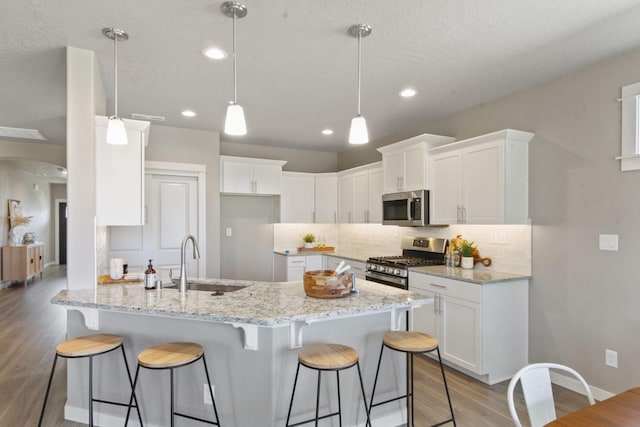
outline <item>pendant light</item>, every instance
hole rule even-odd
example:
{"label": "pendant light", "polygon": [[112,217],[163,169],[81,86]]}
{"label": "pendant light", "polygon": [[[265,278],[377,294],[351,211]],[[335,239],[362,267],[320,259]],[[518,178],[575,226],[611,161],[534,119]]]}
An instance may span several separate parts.
{"label": "pendant light", "polygon": [[247,15],[247,7],[235,1],[228,1],[221,4],[221,9],[226,16],[233,18],[233,84],[234,96],[232,101],[227,108],[224,131],[226,134],[239,136],[246,135],[247,131],[243,107],[237,104],[237,66],[236,43],[236,19],[242,18]]}
{"label": "pendant light", "polygon": [[358,90],[357,115],[352,120],[349,135],[349,144],[365,144],[369,142],[368,132],[365,118],[361,114],[361,39],[370,35],[372,29],[370,25],[366,24],[357,24],[350,27],[348,31],[351,36],[358,38]]}
{"label": "pendant light", "polygon": [[128,144],[125,126],[123,120],[118,116],[118,112],[117,63],[117,47],[118,41],[124,41],[128,40],[128,34],[123,30],[115,28],[104,28],[102,31],[104,36],[114,41],[114,107],[114,115],[108,118],[107,137],[107,143],[117,145],[124,145]]}

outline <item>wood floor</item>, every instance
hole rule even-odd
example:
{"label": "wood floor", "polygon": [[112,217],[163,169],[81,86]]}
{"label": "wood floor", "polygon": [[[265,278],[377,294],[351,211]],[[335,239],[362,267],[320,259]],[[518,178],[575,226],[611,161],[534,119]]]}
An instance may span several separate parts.
{"label": "wood floor", "polygon": [[[46,268],[43,280],[36,280],[25,288],[18,284],[0,291],[0,427],[36,426],[39,416],[56,344],[65,339],[66,317],[64,308],[49,303],[52,296],[66,287],[66,269],[63,265]],[[458,427],[513,426],[506,403],[507,382],[491,386],[487,386],[453,370],[447,368],[446,373]],[[416,427],[424,427],[448,418],[448,409],[439,369],[435,363],[419,356],[415,361]],[[58,365],[44,422],[45,426],[75,427],[85,425],[62,420],[66,397],[66,363],[62,360]],[[586,398],[560,387],[554,387],[559,416],[586,405]],[[527,422],[522,396],[518,394],[517,399],[522,422]]]}

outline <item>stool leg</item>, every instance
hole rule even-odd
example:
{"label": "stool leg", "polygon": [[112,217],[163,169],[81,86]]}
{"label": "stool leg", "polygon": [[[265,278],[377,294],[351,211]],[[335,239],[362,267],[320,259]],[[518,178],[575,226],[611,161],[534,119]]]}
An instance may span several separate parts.
{"label": "stool leg", "polygon": [[342,427],[342,423],[341,406],[340,387],[339,370],[336,371],[337,377],[337,388],[338,406],[339,426]]}
{"label": "stool leg", "polygon": [[132,392],[129,403],[125,422],[125,427],[127,427],[129,419],[132,403],[134,399],[135,388],[137,384],[140,369],[140,365],[138,364],[137,366],[135,375],[134,380],[132,386]]}
{"label": "stool leg", "polygon": [[411,404],[411,426],[413,427],[415,418],[414,411],[414,354],[410,353],[409,357],[410,367],[410,382],[411,382],[410,386],[411,400],[410,398]]}
{"label": "stool leg", "polygon": [[[369,412],[371,411],[373,407],[373,403],[375,392],[376,387],[382,358],[384,348],[384,344],[382,344],[381,347],[378,363],[376,371],[372,393],[369,406]],[[370,423],[368,422],[366,427],[370,427]],[[369,414],[367,414],[367,415],[369,419]]]}
{"label": "stool leg", "polygon": [[217,411],[215,400],[213,395],[213,391],[211,389],[211,383],[207,365],[204,354],[203,354],[202,358],[205,371],[206,377],[208,384],[211,398],[215,416],[216,420],[216,424],[220,427],[220,422]]}
{"label": "stool leg", "polygon": [[294,398],[297,382],[300,367],[300,363],[298,361],[294,383],[290,404],[285,427],[288,427]]}
{"label": "stool leg", "polygon": [[367,422],[366,425],[371,425],[369,413],[370,411],[367,405],[365,391],[359,363],[359,360],[356,364],[360,383],[363,400],[363,401],[365,408],[365,413],[367,418]]}
{"label": "stool leg", "polygon": [[52,381],[55,369],[58,356],[57,352],[56,354],[53,363],[45,395],[45,397],[42,408],[41,413],[39,420],[38,427],[41,427],[45,410]]}
{"label": "stool leg", "polygon": [[320,396],[321,376],[321,372],[322,371],[318,370],[317,389],[316,403],[315,420],[315,426],[317,427],[318,425],[319,419],[319,404]]}
{"label": "stool leg", "polygon": [[93,374],[93,356],[89,356],[89,426],[92,427],[94,426],[93,419],[93,384],[92,380]]}
{"label": "stool leg", "polygon": [[[127,373],[132,392],[133,398],[139,419],[140,425],[141,427],[144,425],[143,424],[139,407],[137,399],[134,388],[133,382],[131,376],[129,367],[127,361],[126,356],[123,345],[120,346],[120,347],[122,351],[123,358]],[[131,405],[131,402],[128,404]]]}
{"label": "stool leg", "polygon": [[171,403],[170,401],[171,411],[171,427],[174,427],[175,423],[174,414],[175,414],[174,401],[174,381],[173,368],[170,368],[170,389],[171,387],[170,397]]}
{"label": "stool leg", "polygon": [[440,366],[444,385],[447,397],[450,410],[451,414],[451,420],[453,423],[454,427],[456,427],[456,423],[454,413],[450,396],[447,383],[446,381],[444,369],[439,349],[439,345],[436,349]]}

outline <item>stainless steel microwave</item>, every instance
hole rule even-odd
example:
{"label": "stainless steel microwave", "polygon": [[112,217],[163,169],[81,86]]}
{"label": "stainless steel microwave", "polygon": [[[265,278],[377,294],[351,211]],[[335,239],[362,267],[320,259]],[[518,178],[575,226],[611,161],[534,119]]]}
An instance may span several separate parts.
{"label": "stainless steel microwave", "polygon": [[417,191],[411,191],[387,194],[382,195],[383,215],[383,225],[414,226],[423,226],[429,224],[429,190],[419,190]]}

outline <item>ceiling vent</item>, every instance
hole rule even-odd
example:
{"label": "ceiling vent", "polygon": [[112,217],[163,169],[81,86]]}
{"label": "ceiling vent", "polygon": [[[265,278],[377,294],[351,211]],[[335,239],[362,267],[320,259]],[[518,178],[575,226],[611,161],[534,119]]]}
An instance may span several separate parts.
{"label": "ceiling vent", "polygon": [[39,130],[35,129],[29,129],[6,127],[0,127],[0,138],[15,138],[19,139],[40,140],[46,141],[48,139],[42,135]]}
{"label": "ceiling vent", "polygon": [[166,118],[161,116],[157,116],[144,114],[132,113],[131,116],[133,119],[140,120],[145,120],[159,122],[163,122],[167,119]]}

